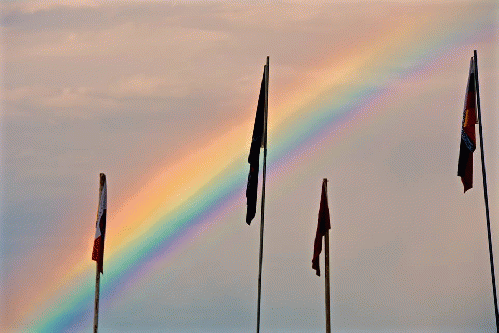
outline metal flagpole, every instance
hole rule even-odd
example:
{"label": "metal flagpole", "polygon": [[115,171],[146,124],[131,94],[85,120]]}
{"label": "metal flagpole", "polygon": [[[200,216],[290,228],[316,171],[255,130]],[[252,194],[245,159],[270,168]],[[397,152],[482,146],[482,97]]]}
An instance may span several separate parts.
{"label": "metal flagpole", "polygon": [[[326,333],[331,333],[330,308],[330,286],[329,263],[329,230],[326,230],[325,239],[324,237],[325,255],[325,300],[326,322]],[[327,194],[327,180],[325,177],[326,185],[326,196]]]}
{"label": "metal flagpole", "polygon": [[261,282],[262,270],[263,248],[264,219],[265,193],[266,168],[267,146],[267,130],[268,108],[268,94],[269,72],[269,57],[267,56],[266,64],[264,69],[265,77],[265,96],[264,119],[264,132],[263,143],[264,151],[263,168],[263,172],[261,208],[260,240],[259,261],[258,293],[257,316],[257,333],[259,333],[260,329],[260,316],[261,294]]}
{"label": "metal flagpole", "polygon": [[491,236],[490,218],[489,209],[488,196],[485,164],[483,144],[482,124],[481,117],[481,113],[479,91],[478,73],[477,58],[477,52],[478,51],[474,50],[475,81],[477,102],[477,111],[479,127],[480,141],[480,145],[482,168],[483,187],[484,193],[484,197],[486,213],[488,236],[489,254],[491,269],[492,282],[494,305],[495,309],[496,329],[498,333],[499,333],[499,314],[498,310],[497,301],[495,279],[495,274],[492,245]]}
{"label": "metal flagpole", "polygon": [[95,296],[94,316],[93,333],[97,333],[98,329],[98,319],[99,303],[100,283],[100,274],[98,266],[98,263],[96,263],[96,277]]}

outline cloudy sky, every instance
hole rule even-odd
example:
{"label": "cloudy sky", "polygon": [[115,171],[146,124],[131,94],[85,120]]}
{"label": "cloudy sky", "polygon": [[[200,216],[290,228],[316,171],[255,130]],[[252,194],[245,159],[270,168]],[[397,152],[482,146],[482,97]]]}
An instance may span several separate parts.
{"label": "cloudy sky", "polygon": [[250,332],[255,330],[258,267],[259,217],[249,227],[245,223],[245,188],[248,169],[247,156],[265,58],[270,56],[268,168],[262,288],[262,332],[324,332],[324,279],[316,276],[311,264],[322,178],[329,178],[329,204],[332,218],[331,243],[331,318],[334,332],[495,332],[495,326],[479,148],[475,153],[474,187],[465,194],[456,174],[463,106],[470,58],[477,49],[486,162],[494,247],[499,250],[498,79],[499,4],[495,1],[288,1],[276,2],[44,0],[2,2],[1,95],[1,328],[7,332],[88,332],[92,328],[95,263],[90,258],[95,229],[100,171],[108,178],[108,221],[99,324],[100,332]]}

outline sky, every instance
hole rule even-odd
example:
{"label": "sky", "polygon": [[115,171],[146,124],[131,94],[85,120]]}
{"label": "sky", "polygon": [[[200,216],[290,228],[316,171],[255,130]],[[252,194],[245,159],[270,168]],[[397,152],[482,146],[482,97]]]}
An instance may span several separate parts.
{"label": "sky", "polygon": [[470,59],[477,49],[484,145],[493,246],[499,249],[498,80],[499,4],[495,1],[264,1],[260,2],[184,1],[45,1],[2,1],[1,20],[0,210],[1,214],[0,326],[4,332],[90,332],[93,320],[95,264],[91,259],[97,209],[100,171],[107,175],[108,214],[99,317],[99,332],[246,332],[255,331],[258,275],[259,213],[251,225],[245,224],[247,160],[263,68],[269,55],[268,149],[262,286],[261,325],[262,332],[324,332],[324,277],[317,277],[311,267],[322,179],[327,177],[330,214],[331,323],[334,332],[495,332],[495,325],[480,156],[481,147],[474,152],[474,187],[464,194],[457,170],[462,116]]}

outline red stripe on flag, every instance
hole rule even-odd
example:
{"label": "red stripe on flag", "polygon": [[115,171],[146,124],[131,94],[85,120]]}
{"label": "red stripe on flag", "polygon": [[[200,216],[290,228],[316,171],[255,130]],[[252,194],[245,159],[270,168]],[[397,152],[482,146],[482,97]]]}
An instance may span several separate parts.
{"label": "red stripe on flag", "polygon": [[93,250],[92,255],[92,260],[97,261],[99,261],[101,257],[102,253],[101,249],[102,245],[102,236],[100,236],[94,240]]}

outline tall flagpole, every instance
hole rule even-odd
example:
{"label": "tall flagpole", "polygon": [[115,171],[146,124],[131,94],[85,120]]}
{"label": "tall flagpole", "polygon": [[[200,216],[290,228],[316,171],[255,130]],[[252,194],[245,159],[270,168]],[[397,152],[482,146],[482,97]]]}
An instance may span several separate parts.
{"label": "tall flagpole", "polygon": [[[325,252],[325,301],[326,323],[326,333],[331,333],[330,308],[330,286],[329,263],[329,230],[326,230],[324,241]],[[328,179],[324,178],[326,185],[326,195],[327,193],[327,180]]]}
{"label": "tall flagpole", "polygon": [[489,255],[490,262],[491,268],[491,272],[493,292],[494,305],[495,309],[496,329],[498,333],[499,333],[499,314],[498,310],[496,290],[495,279],[495,274],[491,236],[490,218],[489,209],[486,175],[485,162],[483,144],[482,124],[481,117],[480,99],[479,90],[478,72],[477,59],[477,52],[478,51],[474,50],[475,81],[477,100],[477,111],[479,127],[481,159],[482,169],[484,197],[486,213],[488,235]]}
{"label": "tall flagpole", "polygon": [[258,291],[257,318],[257,333],[261,332],[260,331],[260,316],[261,294],[261,281],[262,271],[263,249],[264,220],[265,193],[266,168],[267,146],[267,131],[268,109],[268,94],[269,72],[269,56],[267,56],[266,64],[264,69],[265,79],[265,95],[264,118],[264,131],[263,144],[264,148],[263,171],[262,191],[261,208],[261,214],[260,237],[259,264]]}
{"label": "tall flagpole", "polygon": [[316,236],[314,242],[314,252],[312,260],[312,269],[316,270],[316,275],[320,277],[320,266],[319,261],[322,250],[322,242],[324,237],[325,271],[325,306],[326,328],[326,333],[331,333],[330,308],[330,288],[329,265],[329,229],[331,228],[330,221],[330,217],[328,204],[327,187],[327,178],[323,178],[320,205],[318,217]]}

